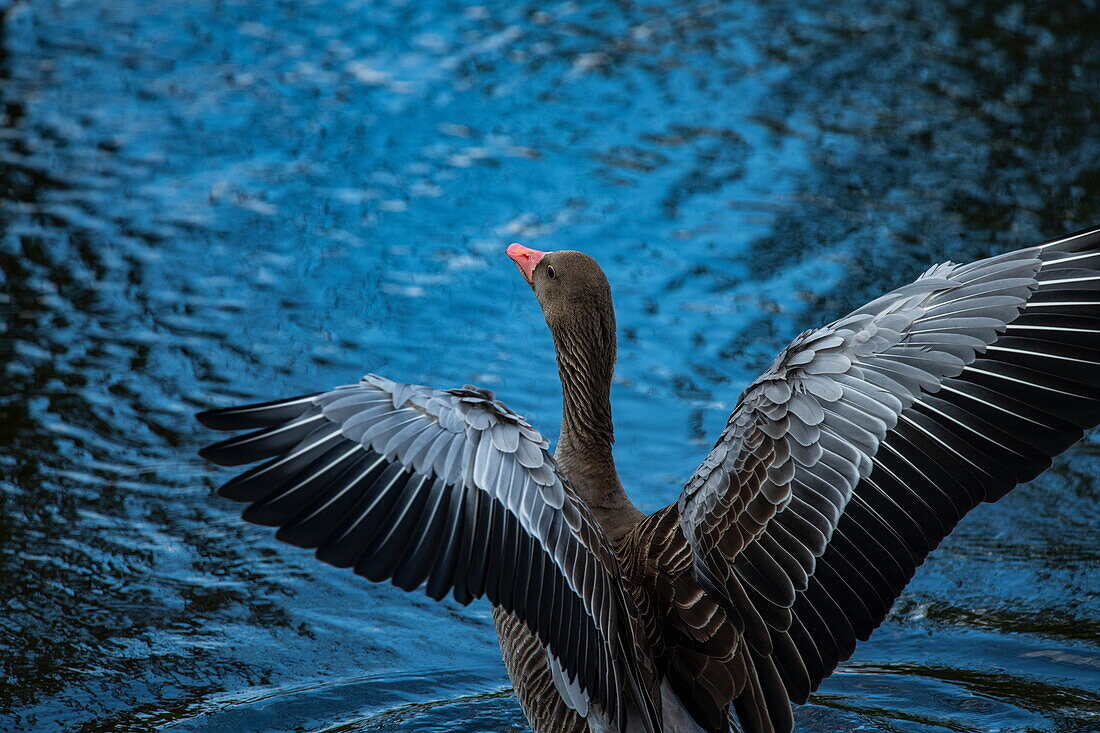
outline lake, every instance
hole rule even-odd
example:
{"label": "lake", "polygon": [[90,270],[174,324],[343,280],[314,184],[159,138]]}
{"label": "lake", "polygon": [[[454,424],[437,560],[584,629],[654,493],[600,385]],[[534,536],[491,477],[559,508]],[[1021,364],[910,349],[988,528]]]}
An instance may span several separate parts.
{"label": "lake", "polygon": [[[672,502],[721,429],[740,392],[799,331],[821,325],[944,260],[967,261],[1100,223],[1100,12],[1095,1],[1028,3],[839,0],[635,3],[312,0],[0,0],[0,685],[0,731],[526,731],[500,661],[487,604],[438,603],[325,566],[238,518],[240,508],[212,494],[231,475],[201,462],[195,451],[213,436],[192,419],[197,410],[350,384],[367,371],[422,385],[487,387],[551,438],[558,432],[560,397],[550,337],[534,300],[503,250],[513,240],[542,250],[581,249],[600,260],[614,288],[621,343],[613,393],[621,480],[647,512]],[[1100,441],[1095,432],[1035,481],[972,513],[925,563],[882,627],[794,714],[800,731],[1081,733],[1100,730]]]}

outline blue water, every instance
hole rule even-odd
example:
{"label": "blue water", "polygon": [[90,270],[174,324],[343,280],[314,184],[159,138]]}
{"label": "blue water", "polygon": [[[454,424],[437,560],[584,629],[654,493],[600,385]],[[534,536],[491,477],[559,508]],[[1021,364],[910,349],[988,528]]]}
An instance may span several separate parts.
{"label": "blue water", "polygon": [[[673,501],[744,387],[789,339],[945,259],[969,260],[1100,222],[1100,12],[1095,1],[1028,3],[841,0],[647,3],[300,0],[0,0],[0,729],[7,731],[518,731],[526,728],[500,663],[487,606],[434,602],[334,570],[237,519],[238,508],[211,495],[225,477],[194,455],[207,436],[192,420],[194,410],[347,384],[369,370],[403,381],[447,387],[473,383],[492,389],[548,435],[557,434],[559,395],[550,340],[533,299],[502,250],[512,240],[541,249],[581,248],[601,260],[613,285],[620,326],[620,357],[614,389],[618,464],[628,490],[647,511]],[[1041,478],[971,515],[922,568],[882,628],[795,715],[803,732],[1100,731],[1100,439],[1094,433]]]}

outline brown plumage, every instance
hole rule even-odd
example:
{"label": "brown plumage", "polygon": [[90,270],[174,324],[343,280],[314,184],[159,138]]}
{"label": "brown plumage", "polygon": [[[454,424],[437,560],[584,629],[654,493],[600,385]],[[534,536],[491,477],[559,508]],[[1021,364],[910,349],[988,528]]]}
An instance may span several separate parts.
{"label": "brown plumage", "polygon": [[244,519],[279,527],[279,537],[366,577],[466,603],[482,596],[490,600],[506,666],[535,733],[586,731],[728,731],[736,723],[749,733],[785,733],[793,729],[791,702],[801,703],[877,627],[917,567],[966,512],[1040,473],[1100,416],[1100,228],[962,266],[947,263],[823,328],[800,335],[742,395],[724,431],[674,503],[646,517],[630,501],[615,470],[610,387],[615,360],[615,320],[609,284],[594,259],[577,252],[542,253],[514,244],[507,250],[536,295],[554,340],[563,394],[562,430],[553,458],[545,438],[486,391],[471,387],[441,391],[374,377],[329,392],[199,414],[204,425],[223,430],[257,429],[206,448],[202,455],[224,465],[268,461],[227,482],[221,494],[250,504]]}

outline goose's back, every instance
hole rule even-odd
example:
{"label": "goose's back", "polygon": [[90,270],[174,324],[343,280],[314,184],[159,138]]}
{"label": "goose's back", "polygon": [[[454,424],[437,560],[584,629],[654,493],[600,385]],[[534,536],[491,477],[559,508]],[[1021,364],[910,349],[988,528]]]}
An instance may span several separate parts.
{"label": "goose's back", "polygon": [[[692,576],[690,550],[679,526],[678,515],[673,505],[643,519],[616,547],[624,570],[624,580],[636,603],[647,641],[645,666],[653,669],[661,682],[664,730],[668,733],[729,732],[729,703],[746,688],[746,667],[738,632],[724,610],[705,593]],[[535,733],[586,733],[605,730],[593,717],[584,718],[566,704],[554,684],[545,647],[515,615],[494,606],[493,617],[505,664],[521,705]]]}
{"label": "goose's back", "polygon": [[723,733],[730,730],[729,705],[746,686],[746,662],[737,629],[723,608],[701,588],[691,572],[692,561],[690,548],[680,527],[678,510],[672,505],[648,516],[626,535],[618,548],[625,575],[642,617],[658,674],[666,687],[664,694],[666,701],[671,693],[700,727],[688,729]]}

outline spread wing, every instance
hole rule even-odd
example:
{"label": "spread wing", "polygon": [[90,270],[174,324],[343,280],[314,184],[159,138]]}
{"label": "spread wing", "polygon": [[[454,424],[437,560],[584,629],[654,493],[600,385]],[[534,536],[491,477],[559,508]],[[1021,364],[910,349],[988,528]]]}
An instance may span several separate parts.
{"label": "spread wing", "polygon": [[765,704],[767,715],[750,730],[791,730],[788,698],[800,703],[880,623],[918,565],[968,511],[1035,477],[1100,418],[1100,228],[1049,243],[960,266],[949,264],[933,267],[917,281],[889,293],[824,328],[801,334],[745,392],[717,443],[686,486],[678,502],[681,528],[691,549],[696,577],[724,606],[744,633],[758,678],[787,691],[766,701],[741,699],[734,703],[743,721],[761,718],[745,706]]}
{"label": "spread wing", "polygon": [[202,449],[201,456],[226,466],[265,461],[221,486],[220,495],[249,504],[243,515],[248,522],[279,527],[277,538],[300,547],[315,548],[318,559],[375,581],[390,580],[405,591],[422,587],[437,601],[450,592],[463,605],[483,596],[518,617],[549,650],[567,690],[577,686],[622,728],[636,709],[649,718],[632,724],[655,731],[659,719],[637,660],[644,643],[635,637],[636,608],[621,586],[621,567],[605,536],[547,453],[547,440],[487,391],[470,387],[446,391],[396,383],[370,374],[357,384],[287,400],[199,413],[198,420],[217,430],[258,429]]}

